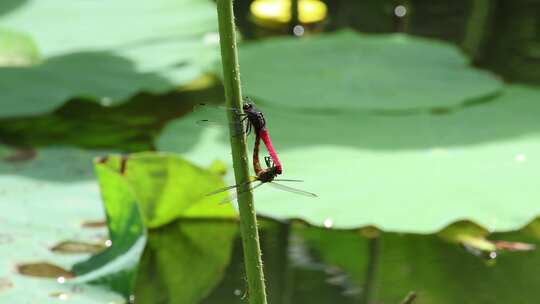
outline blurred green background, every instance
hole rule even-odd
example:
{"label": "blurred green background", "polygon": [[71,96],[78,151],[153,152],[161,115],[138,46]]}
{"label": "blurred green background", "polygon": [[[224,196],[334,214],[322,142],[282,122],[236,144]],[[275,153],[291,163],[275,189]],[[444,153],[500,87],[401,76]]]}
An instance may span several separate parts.
{"label": "blurred green background", "polygon": [[[538,297],[540,254],[533,249],[540,243],[540,189],[537,183],[540,166],[540,0],[495,0],[432,1],[316,0],[238,0],[233,3],[240,37],[239,53],[243,91],[264,112],[271,135],[284,166],[283,178],[304,179],[299,188],[318,193],[319,199],[307,198],[263,186],[254,193],[261,224],[263,258],[270,303],[399,303],[412,291],[418,296],[414,303],[535,303]],[[103,1],[67,0],[2,0],[0,6],[0,210],[0,301],[7,303],[247,303],[247,293],[235,204],[219,205],[226,195],[204,195],[233,181],[227,129],[202,127],[196,123],[212,114],[192,110],[198,103],[223,104],[216,5],[209,0]]]}

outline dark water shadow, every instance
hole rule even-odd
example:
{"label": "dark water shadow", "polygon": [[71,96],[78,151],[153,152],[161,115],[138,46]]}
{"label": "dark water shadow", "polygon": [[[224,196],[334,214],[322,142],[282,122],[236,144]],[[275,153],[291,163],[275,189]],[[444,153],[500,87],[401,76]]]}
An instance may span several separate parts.
{"label": "dark water shadow", "polygon": [[[270,227],[263,224],[261,230],[264,264],[269,296],[273,303],[399,303],[414,290],[417,298],[415,303],[481,303],[528,303],[537,299],[538,295],[535,287],[540,279],[535,273],[540,269],[540,252],[500,252],[495,260],[487,261],[472,254],[458,245],[449,243],[434,235],[384,233],[379,236],[375,248],[372,240],[355,231],[341,231],[307,227],[294,226],[288,231],[287,242],[283,242],[283,228]],[[202,303],[244,303],[246,292],[240,241],[237,240],[231,262],[223,280]],[[494,239],[528,242],[538,245],[540,241],[521,231],[494,235]],[[271,286],[277,277],[286,288]],[[365,298],[366,286],[370,286],[369,297]]]}
{"label": "dark water shadow", "polygon": [[[223,90],[218,84],[203,89],[171,91],[165,94],[139,93],[122,104],[111,106],[105,106],[91,99],[83,98],[72,99],[56,110],[47,115],[10,118],[0,120],[0,143],[16,147],[1,158],[0,163],[0,174],[8,174],[27,176],[44,180],[71,181],[94,179],[92,161],[94,157],[105,155],[112,152],[127,153],[154,150],[154,139],[168,122],[190,112],[193,105],[203,102],[214,102],[222,98]],[[187,144],[186,149],[199,141],[199,134],[205,129],[197,127],[187,135],[180,135]],[[17,161],[22,151],[32,151],[34,156]],[[69,173],[60,174],[57,168],[74,169]],[[95,152],[78,150],[80,148],[97,151]],[[64,166],[58,166],[60,160],[64,160]]]}
{"label": "dark water shadow", "polygon": [[134,292],[137,303],[179,303],[197,303],[209,293],[221,280],[225,270],[230,261],[234,239],[237,234],[237,223],[233,221],[193,220],[179,220],[160,228],[150,231],[147,244],[140,263]]}
{"label": "dark water shadow", "polygon": [[[355,303],[355,299],[350,297],[342,292],[346,289],[342,286],[331,284],[327,281],[332,275],[327,273],[325,265],[312,260],[309,252],[310,248],[298,248],[296,236],[289,225],[270,221],[263,221],[260,227],[261,244],[268,302],[278,304],[307,303]],[[207,304],[220,303],[245,303],[249,294],[245,277],[241,240],[236,238],[231,262],[228,267],[223,280],[201,303]],[[308,260],[302,261],[302,257]]]}
{"label": "dark water shadow", "polygon": [[103,51],[89,52],[91,51],[66,54],[49,58],[40,64],[25,68],[7,67],[0,70],[0,89],[4,94],[1,102],[2,110],[2,117],[36,116],[48,113],[58,108],[68,100],[75,97],[89,97],[105,104],[118,102],[129,98],[139,91],[149,91],[159,93],[165,92],[175,85],[171,81],[155,73],[145,73],[138,71],[138,67],[130,60],[112,53]]}
{"label": "dark water shadow", "polygon": [[283,150],[304,146],[342,146],[373,150],[403,150],[474,145],[508,140],[525,136],[538,134],[540,130],[540,104],[536,101],[540,94],[538,90],[531,94],[531,88],[510,88],[499,97],[491,101],[478,101],[453,111],[438,111],[412,115],[374,115],[367,113],[348,111],[336,111],[329,113],[308,113],[300,111],[289,111],[268,107],[263,109],[272,138]]}
{"label": "dark water shadow", "polygon": [[[508,141],[528,136],[536,136],[540,131],[540,103],[536,102],[540,95],[540,91],[532,87],[510,86],[500,95],[483,99],[472,100],[455,109],[433,110],[417,113],[393,115],[348,110],[318,111],[273,107],[267,102],[257,102],[257,106],[264,112],[268,130],[278,151],[299,148],[339,146],[368,150],[381,150],[385,151],[442,149]],[[193,133],[197,134],[202,129],[194,125],[197,117],[191,115],[175,121],[167,127],[158,142],[159,148],[169,151],[182,152],[187,151],[192,147],[185,142]],[[228,144],[227,130],[223,128],[219,141],[224,145]]]}
{"label": "dark water shadow", "polygon": [[[172,91],[164,94],[140,93],[120,105],[110,106],[102,106],[94,100],[79,98],[70,100],[61,107],[50,114],[36,117],[31,116],[6,119],[0,120],[0,140],[9,145],[28,147],[44,147],[54,145],[66,145],[90,149],[112,149],[124,152],[133,152],[154,150],[153,138],[170,120],[180,117],[190,112],[193,104],[210,99],[219,92],[219,87],[213,87],[198,91]],[[193,136],[192,144],[196,142],[197,137]]]}
{"label": "dark water shadow", "polygon": [[[498,97],[470,101],[456,109],[435,110],[419,113],[393,115],[346,110],[320,111],[301,110],[273,107],[265,102],[258,103],[259,108],[264,112],[268,129],[275,144],[280,151],[302,147],[331,146],[340,146],[371,150],[403,150],[447,148],[505,141],[540,133],[540,103],[536,102],[540,91],[525,87],[511,87]],[[192,127],[193,123],[182,119],[167,131],[166,137],[172,139],[177,138],[199,129]],[[164,144],[167,148],[176,151],[184,151],[190,148],[179,141]],[[228,142],[225,129],[221,140],[224,145]]]}

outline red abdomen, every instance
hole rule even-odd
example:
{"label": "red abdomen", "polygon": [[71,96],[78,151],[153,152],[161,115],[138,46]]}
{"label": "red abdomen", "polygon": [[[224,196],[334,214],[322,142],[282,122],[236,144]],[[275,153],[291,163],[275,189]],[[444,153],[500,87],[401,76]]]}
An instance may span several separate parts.
{"label": "red abdomen", "polygon": [[273,161],[276,168],[276,173],[281,175],[282,171],[282,167],[276,152],[272,144],[270,137],[266,128],[264,128],[260,130],[260,136],[264,143]]}

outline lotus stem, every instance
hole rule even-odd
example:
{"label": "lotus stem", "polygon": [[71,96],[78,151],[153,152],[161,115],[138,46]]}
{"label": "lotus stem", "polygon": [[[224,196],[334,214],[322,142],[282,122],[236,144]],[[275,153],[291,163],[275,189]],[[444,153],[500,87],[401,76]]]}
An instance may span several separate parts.
{"label": "lotus stem", "polygon": [[[240,220],[240,228],[243,246],[244,259],[248,285],[249,304],[267,304],[261,254],[256,215],[252,193],[248,184],[244,184],[249,180],[249,166],[248,162],[246,140],[244,136],[238,136],[234,125],[238,123],[240,118],[233,111],[229,111],[228,116],[230,128],[230,139],[236,183],[242,185],[237,188]],[[217,0],[217,8],[223,75],[223,82],[227,107],[236,109],[238,113],[242,111],[242,98],[240,77],[233,7],[233,0]]]}

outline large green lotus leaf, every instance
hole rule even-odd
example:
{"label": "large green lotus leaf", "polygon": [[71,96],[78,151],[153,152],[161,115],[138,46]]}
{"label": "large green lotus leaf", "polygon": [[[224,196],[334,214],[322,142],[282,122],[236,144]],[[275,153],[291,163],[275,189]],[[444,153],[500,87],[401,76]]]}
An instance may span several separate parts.
{"label": "large green lotus leaf", "polygon": [[157,228],[178,218],[233,218],[237,215],[230,205],[218,206],[215,199],[204,195],[212,190],[223,186],[220,176],[212,171],[200,168],[174,155],[148,152],[124,156],[114,155],[98,159],[95,163],[112,243],[110,248],[73,267],[74,272],[79,276],[74,282],[91,282],[105,285],[123,294],[126,298],[133,294],[139,262],[146,242],[148,228]]}
{"label": "large green lotus leaf", "polygon": [[84,283],[89,282],[104,285],[113,290],[123,294],[126,298],[130,296],[135,282],[135,274],[138,268],[138,264],[146,242],[146,230],[139,210],[137,198],[127,181],[116,171],[104,165],[97,165],[96,169],[104,205],[111,244],[107,249],[73,266],[72,270],[77,276],[73,283]]}
{"label": "large green lotus leaf", "polygon": [[[537,202],[540,192],[535,180],[540,168],[534,157],[540,150],[540,102],[540,90],[526,87],[509,86],[502,96],[490,102],[472,105],[452,112],[436,114],[408,115],[372,115],[352,110],[322,114],[312,114],[265,109],[268,126],[284,167],[284,178],[301,178],[307,182],[293,186],[318,193],[319,197],[315,199],[277,190],[267,185],[257,189],[256,203],[258,214],[280,219],[300,218],[312,224],[346,228],[374,225],[384,230],[426,233],[432,233],[458,220],[470,219],[490,231],[504,231],[519,228],[540,214],[540,206]],[[227,134],[214,129],[198,131],[194,120],[201,118],[194,115],[169,124],[157,143],[159,149],[180,152],[195,163],[206,164],[216,158],[230,160]],[[193,145],[194,138],[200,139]]]}
{"label": "large green lotus leaf", "polygon": [[242,45],[240,49],[240,58],[244,90],[247,95],[262,99],[276,105],[300,108],[318,109],[339,108],[371,110],[400,110],[448,107],[492,95],[501,89],[501,82],[488,73],[471,68],[465,56],[454,46],[441,42],[397,34],[389,35],[367,35],[346,31],[301,39],[293,38],[280,38]]}
{"label": "large green lotus leaf", "polygon": [[14,271],[16,265],[35,262],[49,262],[67,269],[76,262],[87,257],[89,254],[72,254],[68,255],[52,252],[50,248],[62,241],[71,240],[95,243],[101,242],[106,233],[103,229],[90,229],[82,227],[83,222],[99,220],[104,216],[100,203],[99,190],[94,180],[92,160],[100,152],[87,152],[72,148],[54,147],[35,151],[29,150],[19,150],[2,147],[0,151],[0,191],[2,195],[0,200],[2,231],[0,235],[0,277],[10,282],[11,287],[0,290],[0,302],[11,303],[33,302],[38,303],[57,303],[60,297],[67,297],[71,303],[102,303],[122,300],[120,296],[104,289],[90,286],[85,286],[76,293],[70,286],[58,284],[54,279],[35,278],[21,275]]}
{"label": "large green lotus leaf", "polygon": [[173,83],[160,75],[153,73],[146,73],[137,71],[134,62],[109,52],[82,52],[48,58],[42,64],[32,67],[19,68],[15,67],[0,68],[0,88],[3,92],[1,117],[9,117],[40,114],[46,113],[60,106],[70,98],[76,96],[85,96],[99,98],[105,105],[119,101],[123,101],[139,90],[158,91],[164,91],[170,89]]}
{"label": "large green lotus leaf", "polygon": [[[95,165],[99,167],[104,166],[118,171],[123,170],[123,176],[134,193],[138,203],[142,218],[148,228],[156,228],[172,221],[177,218],[236,218],[236,213],[230,205],[216,205],[216,199],[223,199],[225,195],[208,196],[207,193],[223,186],[219,165],[208,170],[194,165],[190,162],[174,154],[146,152],[132,154],[126,159],[119,156],[110,156],[105,163]],[[101,184],[107,184],[103,180]]]}
{"label": "large green lotus leaf", "polygon": [[[1,117],[44,113],[57,107],[71,97],[86,96],[96,98],[106,104],[118,103],[137,92],[142,91],[162,92],[195,79],[211,66],[218,56],[216,33],[215,6],[208,0],[161,0],[134,4],[126,0],[110,3],[99,1],[68,0],[54,1],[32,0],[0,17],[0,26],[28,33],[35,39],[44,60],[42,65],[23,69],[0,69],[0,88],[4,94]],[[11,3],[0,3],[0,12]]]}

